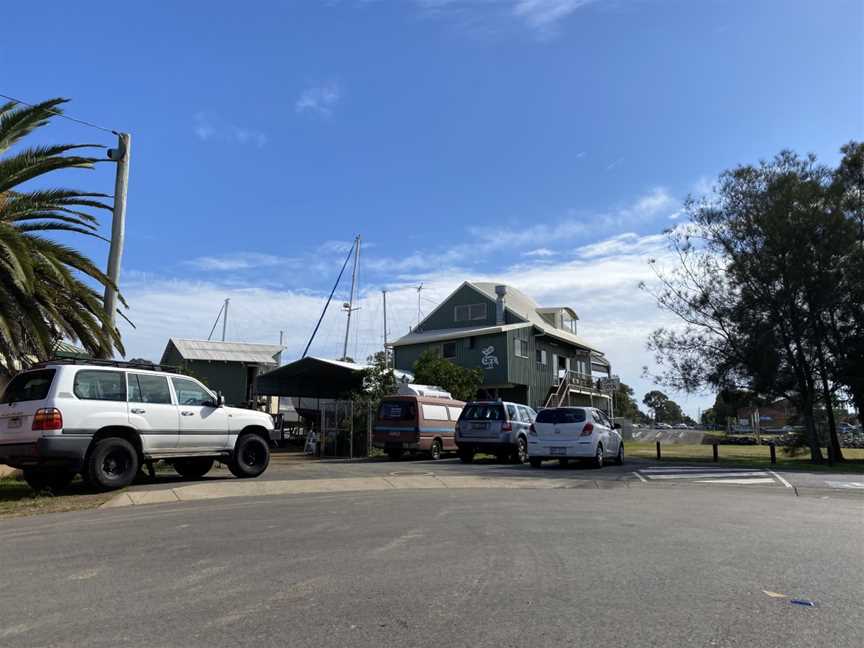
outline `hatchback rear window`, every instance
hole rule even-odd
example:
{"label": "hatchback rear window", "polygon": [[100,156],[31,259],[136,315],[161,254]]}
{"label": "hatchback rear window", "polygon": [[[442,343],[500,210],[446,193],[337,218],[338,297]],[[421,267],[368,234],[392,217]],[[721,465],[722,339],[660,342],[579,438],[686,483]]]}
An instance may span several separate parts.
{"label": "hatchback rear window", "polygon": [[495,404],[476,404],[465,407],[462,414],[462,420],[476,420],[480,421],[487,420],[492,420],[497,421],[506,419],[503,406]]}
{"label": "hatchback rear window", "polygon": [[416,415],[416,408],[415,404],[409,401],[383,401],[379,407],[378,418],[382,420],[394,420],[399,421],[414,420]]}
{"label": "hatchback rear window", "polygon": [[571,409],[567,408],[553,409],[552,408],[542,410],[536,415],[536,423],[550,423],[554,424],[575,423],[580,423],[586,420],[585,409]]}
{"label": "hatchback rear window", "polygon": [[43,400],[47,397],[56,371],[52,369],[44,369],[19,374],[12,379],[5,389],[0,403],[13,403],[26,401]]}

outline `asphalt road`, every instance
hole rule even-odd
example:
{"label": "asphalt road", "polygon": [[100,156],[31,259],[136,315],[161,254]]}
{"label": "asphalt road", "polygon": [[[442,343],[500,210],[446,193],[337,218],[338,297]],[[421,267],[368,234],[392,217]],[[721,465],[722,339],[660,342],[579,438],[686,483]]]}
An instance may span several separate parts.
{"label": "asphalt road", "polygon": [[[406,491],[225,500],[97,511],[8,520],[0,522],[0,646],[178,646],[495,646],[641,646],[854,647],[864,644],[861,613],[864,596],[864,506],[861,498],[790,497],[781,490],[742,490],[729,487],[657,489],[465,490]],[[815,607],[801,607],[764,591],[815,600]]]}

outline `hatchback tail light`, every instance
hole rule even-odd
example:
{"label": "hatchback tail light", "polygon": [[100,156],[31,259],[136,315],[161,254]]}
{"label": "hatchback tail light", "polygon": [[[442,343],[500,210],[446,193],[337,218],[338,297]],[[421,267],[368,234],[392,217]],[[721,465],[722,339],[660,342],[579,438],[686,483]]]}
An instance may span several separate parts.
{"label": "hatchback tail light", "polygon": [[502,425],[501,430],[505,432],[511,432],[513,428],[511,422],[507,421],[505,421]]}
{"label": "hatchback tail light", "polygon": [[45,430],[57,430],[62,429],[63,425],[62,415],[59,409],[53,408],[41,408],[36,411],[33,419],[32,430],[36,431]]}
{"label": "hatchback tail light", "polygon": [[593,433],[594,429],[594,427],[592,423],[591,422],[587,422],[584,426],[581,433],[581,436],[589,436]]}
{"label": "hatchback tail light", "polygon": [[533,436],[537,436],[536,428],[535,427],[533,423],[532,423],[529,428],[529,435]]}

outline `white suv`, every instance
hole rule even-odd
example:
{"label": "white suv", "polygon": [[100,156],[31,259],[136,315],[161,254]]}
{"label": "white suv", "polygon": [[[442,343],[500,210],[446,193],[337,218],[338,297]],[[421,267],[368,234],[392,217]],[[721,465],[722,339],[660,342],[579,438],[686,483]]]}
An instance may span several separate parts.
{"label": "white suv", "polygon": [[167,459],[184,478],[200,478],[211,469],[216,459],[224,460],[236,477],[258,477],[269,465],[269,443],[273,422],[271,416],[261,412],[224,406],[224,399],[190,377],[161,371],[156,367],[109,361],[63,362],[51,361],[14,376],[0,399],[0,462],[22,469],[26,480],[34,489],[64,487],[79,471],[86,482],[99,490],[117,489],[131,483],[142,464]]}

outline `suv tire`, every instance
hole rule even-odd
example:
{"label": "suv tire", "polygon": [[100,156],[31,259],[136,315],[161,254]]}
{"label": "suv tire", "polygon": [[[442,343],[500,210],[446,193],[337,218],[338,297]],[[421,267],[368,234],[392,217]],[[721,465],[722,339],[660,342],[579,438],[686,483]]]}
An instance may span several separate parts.
{"label": "suv tire", "polygon": [[105,491],[122,488],[132,483],[139,469],[139,459],[138,454],[132,444],[120,437],[108,437],[97,442],[90,453],[85,464],[83,474],[87,483],[97,490]]}
{"label": "suv tire", "polygon": [[173,462],[173,466],[178,474],[187,479],[199,479],[209,472],[212,468],[214,464],[214,459],[207,457],[192,457],[194,458],[179,459]]}
{"label": "suv tire", "polygon": [[76,474],[70,470],[63,468],[24,468],[22,471],[25,482],[36,492],[46,489],[56,492],[68,486]]}
{"label": "suv tire", "polygon": [[523,436],[519,436],[517,440],[517,449],[514,455],[515,457],[515,462],[518,464],[524,464],[528,462],[528,446],[527,441]]}
{"label": "suv tire", "polygon": [[252,478],[257,477],[264,472],[269,464],[270,456],[269,446],[265,440],[256,434],[247,433],[241,436],[236,443],[234,452],[228,463],[229,470],[237,478]]}

